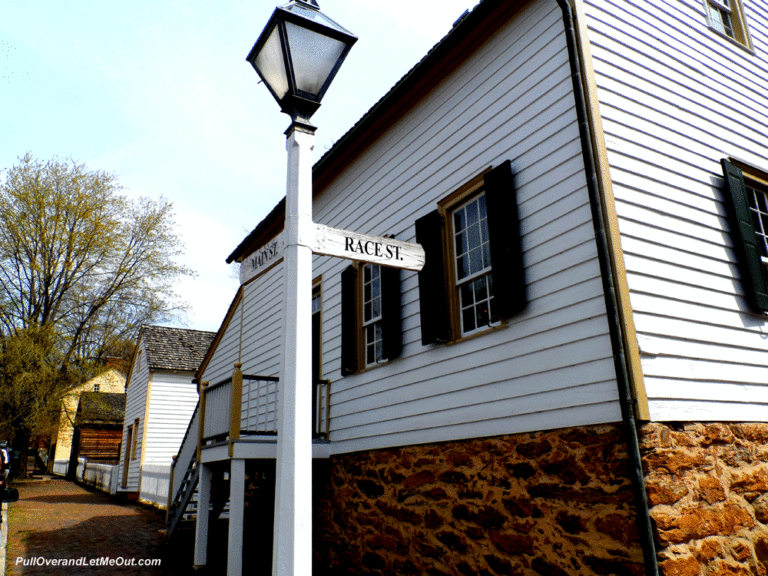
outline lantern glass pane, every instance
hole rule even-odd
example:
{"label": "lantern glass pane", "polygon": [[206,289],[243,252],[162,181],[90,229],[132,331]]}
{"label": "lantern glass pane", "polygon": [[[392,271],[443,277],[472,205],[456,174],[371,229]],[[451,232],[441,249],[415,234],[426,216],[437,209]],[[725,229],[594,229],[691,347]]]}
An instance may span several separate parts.
{"label": "lantern glass pane", "polygon": [[315,96],[319,95],[325,83],[345,49],[345,43],[303,28],[290,22],[286,22],[286,31],[293,67],[293,71],[296,82],[296,87],[300,90]]}
{"label": "lantern glass pane", "polygon": [[276,25],[272,30],[267,40],[254,60],[254,64],[270,87],[280,100],[282,99],[288,91],[289,87],[288,78],[286,73],[283,54],[278,29]]}

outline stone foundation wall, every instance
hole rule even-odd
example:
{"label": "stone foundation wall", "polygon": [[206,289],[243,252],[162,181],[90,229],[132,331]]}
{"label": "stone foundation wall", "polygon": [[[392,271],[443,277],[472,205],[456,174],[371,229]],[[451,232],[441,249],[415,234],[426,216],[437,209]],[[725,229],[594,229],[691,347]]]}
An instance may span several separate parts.
{"label": "stone foundation wall", "polygon": [[768,424],[665,424],[651,423],[643,426],[640,433],[651,517],[656,526],[657,546],[661,572],[666,576],[747,576],[768,574]]}
{"label": "stone foundation wall", "polygon": [[634,498],[627,472],[627,453],[619,425],[605,425],[365,452],[333,458],[325,485],[316,494],[316,572],[325,574],[470,575],[630,576],[643,574],[642,552],[637,535]]}

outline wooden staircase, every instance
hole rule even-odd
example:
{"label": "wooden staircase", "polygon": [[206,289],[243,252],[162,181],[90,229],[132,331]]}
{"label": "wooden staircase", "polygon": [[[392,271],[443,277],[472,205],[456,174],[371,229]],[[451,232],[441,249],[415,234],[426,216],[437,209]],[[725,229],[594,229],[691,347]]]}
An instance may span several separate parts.
{"label": "wooden staircase", "polygon": [[198,402],[183,440],[177,456],[172,465],[171,472],[171,488],[169,496],[169,504],[166,518],[168,538],[172,535],[173,531],[177,528],[182,519],[191,519],[196,516],[197,508],[196,490],[199,478],[199,469],[196,458],[200,417],[200,406]]}

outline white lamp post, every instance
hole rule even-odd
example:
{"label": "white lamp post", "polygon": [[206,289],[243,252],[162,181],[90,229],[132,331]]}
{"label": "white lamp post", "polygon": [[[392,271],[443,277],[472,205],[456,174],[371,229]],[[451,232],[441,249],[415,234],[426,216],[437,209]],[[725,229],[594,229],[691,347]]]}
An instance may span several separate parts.
{"label": "white lamp post", "polygon": [[292,122],[287,131],[288,171],[285,212],[283,365],[279,383],[278,402],[279,410],[273,570],[273,576],[309,576],[312,568],[312,449],[311,298],[313,231],[311,155],[315,128],[309,121],[347,54],[357,38],[321,12],[315,0],[293,0],[287,4],[277,7],[247,58],[286,114],[291,116]]}

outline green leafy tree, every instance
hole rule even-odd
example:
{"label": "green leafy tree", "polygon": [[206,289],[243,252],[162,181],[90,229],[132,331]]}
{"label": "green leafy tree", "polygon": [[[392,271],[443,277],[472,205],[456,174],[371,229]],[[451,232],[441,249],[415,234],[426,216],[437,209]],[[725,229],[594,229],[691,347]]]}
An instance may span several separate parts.
{"label": "green leafy tree", "polygon": [[[37,360],[10,362],[0,383],[0,398],[18,398],[12,402],[0,404],[0,426],[12,427],[16,435],[28,436],[42,424],[40,417],[76,379],[90,376],[94,366],[134,339],[140,324],[167,322],[185,310],[173,289],[182,276],[193,273],[176,261],[183,248],[175,231],[172,206],[168,201],[143,198],[132,200],[125,195],[114,174],[88,170],[84,164],[69,160],[40,161],[27,154],[14,166],[4,171],[0,187],[0,340],[6,348],[26,359],[25,345]],[[16,395],[31,382],[38,382],[37,392]]]}

